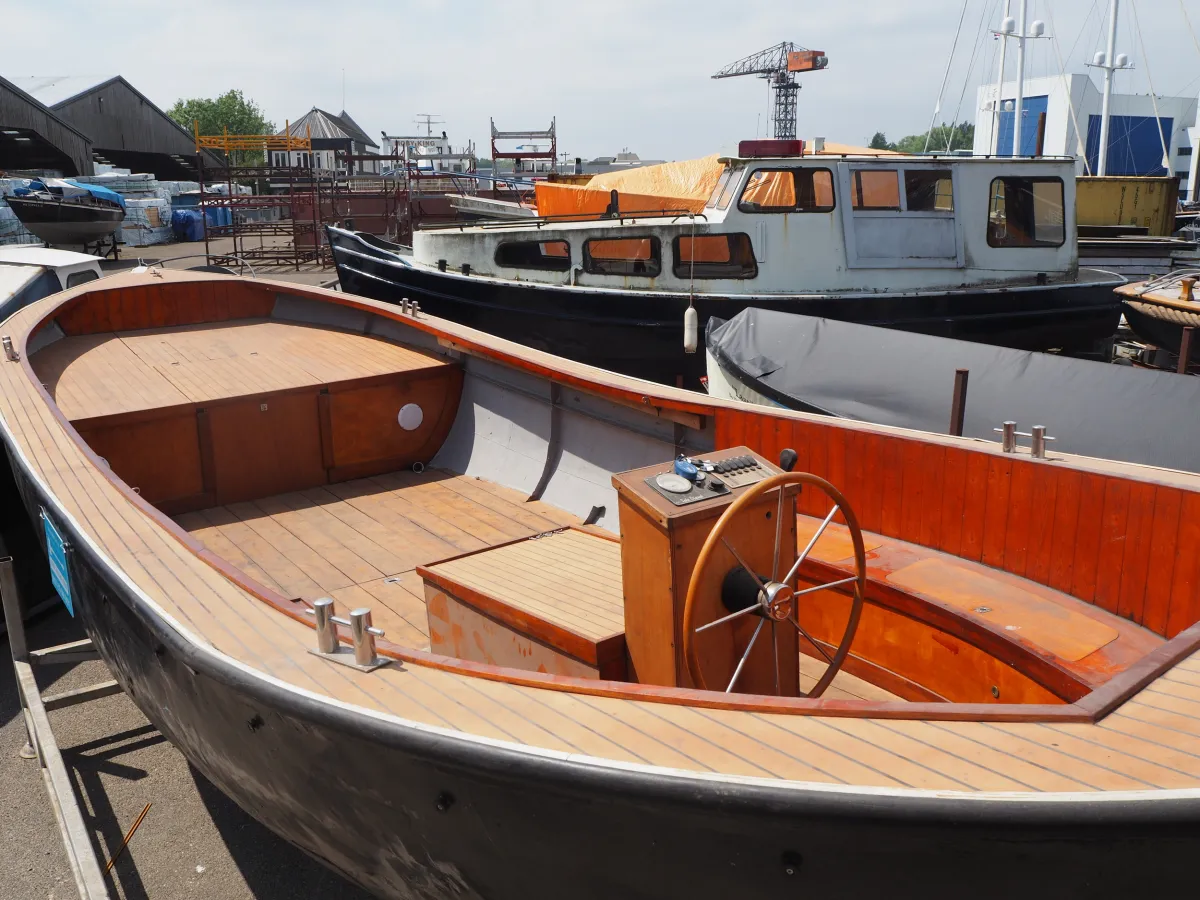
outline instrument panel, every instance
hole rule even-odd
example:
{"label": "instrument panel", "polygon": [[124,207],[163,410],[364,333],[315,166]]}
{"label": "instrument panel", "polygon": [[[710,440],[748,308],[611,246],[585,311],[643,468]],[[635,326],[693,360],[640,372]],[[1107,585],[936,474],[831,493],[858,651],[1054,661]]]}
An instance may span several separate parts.
{"label": "instrument panel", "polygon": [[750,486],[778,473],[779,470],[752,454],[732,454],[729,450],[706,457],[688,457],[682,454],[662,471],[645,477],[644,481],[647,486],[675,506],[684,506],[715,498],[728,496],[731,490]]}

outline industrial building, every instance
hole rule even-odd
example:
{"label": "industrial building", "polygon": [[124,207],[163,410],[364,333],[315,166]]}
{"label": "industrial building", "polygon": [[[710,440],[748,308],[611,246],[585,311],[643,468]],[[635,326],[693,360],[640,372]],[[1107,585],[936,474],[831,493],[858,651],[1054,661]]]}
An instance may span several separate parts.
{"label": "industrial building", "polygon": [[92,143],[90,137],[13,82],[0,77],[0,170],[37,171],[59,172],[63,175],[92,175]]}
{"label": "industrial building", "polygon": [[[193,180],[197,178],[195,141],[191,133],[179,125],[120,75],[106,77],[86,76],[27,76],[13,79],[14,83],[90,140],[92,161],[154,174],[160,180]],[[218,156],[209,154],[206,165],[221,166]]]}
{"label": "industrial building", "polygon": [[[1111,100],[1111,110],[1107,175],[1119,176],[1176,175],[1181,179],[1181,193],[1195,183],[1192,131],[1196,131],[1197,98],[1113,93]],[[1096,171],[1099,156],[1102,92],[1086,74],[1025,78],[1019,155],[1076,155],[1080,174]],[[979,87],[973,152],[977,155],[1014,155],[1016,81],[1006,81],[1000,91],[995,83]],[[1163,167],[1164,143],[1169,166]]]}

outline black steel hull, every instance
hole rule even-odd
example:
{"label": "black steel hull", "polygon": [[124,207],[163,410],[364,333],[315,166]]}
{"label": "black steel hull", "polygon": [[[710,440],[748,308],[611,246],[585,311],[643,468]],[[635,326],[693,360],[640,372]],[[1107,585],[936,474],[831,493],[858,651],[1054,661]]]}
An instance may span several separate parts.
{"label": "black steel hull", "polygon": [[9,197],[5,200],[26,229],[50,245],[81,245],[99,242],[107,239],[120,227],[125,217],[125,212],[120,208],[33,198]]}
{"label": "black steel hull", "polygon": [[1085,801],[1081,798],[1038,802],[873,792],[837,792],[690,777],[677,773],[609,767],[469,740],[324,703],[257,676],[175,631],[106,563],[17,462],[15,478],[31,521],[44,506],[72,547],[69,564],[77,613],[119,682],[147,716],[205,776],[271,830],[382,897],[511,900],[630,900],[828,897],[1010,898],[1016,896],[1157,897],[1195,888],[1195,860],[1200,849],[1200,797]]}
{"label": "black steel hull", "polygon": [[[405,266],[350,233],[329,229],[329,239],[343,291],[397,304],[405,297],[419,302],[423,310],[502,337],[602,368],[674,385],[681,376],[686,386],[695,388],[704,372],[703,353],[686,354],[683,349],[683,315],[688,302],[677,295],[599,290],[483,279]],[[1090,353],[1116,333],[1121,305],[1113,290],[1119,280],[1109,282],[1038,286],[1021,289],[943,293],[831,296],[695,297],[702,334],[710,315],[728,319],[749,306],[841,320],[1028,350],[1060,349],[1069,353]]]}

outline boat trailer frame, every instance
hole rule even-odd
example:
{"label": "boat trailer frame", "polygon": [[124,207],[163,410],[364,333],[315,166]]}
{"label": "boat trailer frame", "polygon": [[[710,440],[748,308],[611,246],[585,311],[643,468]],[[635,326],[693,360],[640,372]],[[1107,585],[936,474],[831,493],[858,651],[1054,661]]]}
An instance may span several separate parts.
{"label": "boat trailer frame", "polygon": [[48,714],[50,712],[123,692],[121,686],[114,680],[100,682],[81,688],[43,696],[35,678],[35,666],[69,664],[100,659],[89,638],[36,650],[28,649],[12,561],[0,543],[0,594],[21,709],[24,718],[27,740],[19,755],[24,759],[37,759],[44,782],[81,900],[111,900],[103,870],[98,860],[70,777],[54,736]]}

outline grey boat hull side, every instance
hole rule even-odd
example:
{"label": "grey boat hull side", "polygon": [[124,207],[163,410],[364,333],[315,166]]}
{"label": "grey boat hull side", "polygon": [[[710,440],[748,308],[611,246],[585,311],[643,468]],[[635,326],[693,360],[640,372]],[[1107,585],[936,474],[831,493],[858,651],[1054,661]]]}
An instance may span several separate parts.
{"label": "grey boat hull side", "polygon": [[1193,884],[1200,845],[1200,799],[1188,792],[1170,796],[1161,792],[1089,800],[1085,794],[1025,801],[1013,795],[974,799],[929,792],[783,786],[764,780],[702,778],[686,773],[596,762],[468,738],[330,703],[256,674],[168,624],[58,507],[9,446],[16,482],[31,522],[45,509],[72,549],[68,564],[76,613],[121,685],[147,716],[207,778],[271,830],[382,898],[557,900],[778,898],[815,894],[835,897],[1006,898],[1021,894],[1072,896],[1085,889],[1090,898],[1173,895]]}

